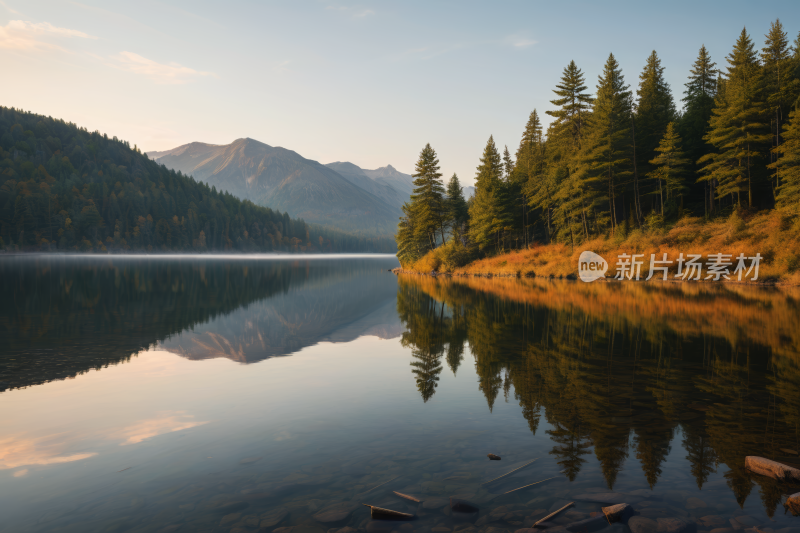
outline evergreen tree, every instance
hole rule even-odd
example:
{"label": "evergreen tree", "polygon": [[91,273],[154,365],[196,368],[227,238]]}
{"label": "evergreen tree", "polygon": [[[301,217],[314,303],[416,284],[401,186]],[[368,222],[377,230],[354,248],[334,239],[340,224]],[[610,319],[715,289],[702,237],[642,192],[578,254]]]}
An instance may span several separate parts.
{"label": "evergreen tree", "polygon": [[667,200],[683,193],[686,189],[684,181],[689,163],[681,148],[681,140],[676,130],[674,121],[667,125],[666,131],[655,151],[659,154],[649,162],[654,168],[649,174],[657,183],[657,191],[660,200],[662,216],[664,214],[664,208],[665,194]]}
{"label": "evergreen tree", "polygon": [[668,124],[674,120],[676,112],[670,88],[664,77],[664,70],[656,52],[652,51],[640,76],[640,81],[637,93],[638,99],[635,116],[636,124],[636,143],[638,158],[638,167],[644,175],[651,170],[648,163],[666,130]]}
{"label": "evergreen tree", "polygon": [[444,186],[440,179],[442,175],[439,171],[439,162],[435,151],[428,143],[422,150],[415,167],[414,182],[414,188],[411,196],[410,213],[413,220],[415,238],[419,241],[426,239],[428,249],[436,248],[436,231],[440,229],[442,242],[444,242],[445,203],[444,198]]}
{"label": "evergreen tree", "polygon": [[467,203],[463,195],[463,191],[456,173],[454,173],[449,182],[447,188],[447,196],[446,200],[447,214],[447,219],[454,239],[462,239],[466,233],[466,227],[469,215]]}
{"label": "evergreen tree", "polygon": [[741,193],[746,192],[749,205],[753,205],[754,182],[759,178],[755,165],[760,153],[769,141],[768,127],[764,119],[764,107],[761,102],[760,79],[760,67],[753,43],[744,28],[731,53],[727,58],[729,64],[724,82],[720,84],[710,124],[710,128],[705,140],[714,147],[715,151],[701,158],[699,163],[708,163],[702,170],[705,175],[702,179],[707,180],[714,179],[719,185],[715,188],[717,199],[731,194],[731,200],[741,203]]}
{"label": "evergreen tree", "polygon": [[[684,140],[686,153],[691,162],[691,167],[697,172],[697,161],[710,152],[711,147],[703,140],[707,133],[717,91],[717,75],[716,64],[712,62],[707,50],[703,44],[700,49],[698,56],[690,71],[689,81],[685,85],[686,89],[682,100],[685,106],[679,124],[680,137]],[[706,188],[704,196],[704,203],[707,212],[713,211],[713,202],[708,200],[713,197],[712,187],[714,182],[706,180]]]}
{"label": "evergreen tree", "polygon": [[[767,107],[769,115],[772,144],[772,153],[769,159],[770,163],[774,162],[782,141],[781,131],[790,107],[795,101],[800,93],[800,82],[797,78],[795,69],[797,63],[792,56],[792,51],[789,44],[787,35],[779,19],[771,24],[761,56],[764,77],[763,81]],[[779,185],[776,172],[774,185],[776,189]]]}
{"label": "evergreen tree", "polygon": [[800,112],[796,108],[789,116],[788,122],[784,126],[783,143],[776,149],[780,157],[769,166],[776,171],[778,180],[780,184],[777,197],[777,205],[781,208],[788,210],[796,215],[800,215]]}
{"label": "evergreen tree", "polygon": [[499,251],[500,242],[503,231],[508,227],[509,217],[507,206],[506,184],[503,179],[503,169],[500,155],[497,150],[492,136],[490,136],[477,169],[475,192],[469,211],[470,219],[469,233],[471,242],[475,243],[479,249],[484,250],[493,245]]}
{"label": "evergreen tree", "polygon": [[564,70],[559,84],[554,91],[558,98],[550,102],[558,108],[546,113],[555,118],[548,131],[547,140],[547,166],[537,173],[535,182],[529,182],[531,206],[540,208],[543,213],[546,240],[552,240],[553,229],[551,224],[554,211],[562,227],[568,226],[570,238],[574,243],[574,220],[580,220],[584,235],[588,238],[588,222],[587,215],[594,201],[592,195],[582,182],[578,173],[580,152],[584,147],[585,132],[594,100],[586,91],[585,78],[581,71],[572,60]]}
{"label": "evergreen tree", "polygon": [[[539,180],[537,179],[543,171],[544,159],[544,142],[541,123],[535,108],[530,115],[521,139],[520,145],[516,153],[516,163],[511,181],[519,191],[521,198],[521,223],[523,230],[523,243],[526,248],[529,241],[529,208],[531,195],[535,195],[538,191]],[[543,195],[548,199],[552,199],[552,193]],[[543,203],[546,210],[550,207],[546,200]]]}
{"label": "evergreen tree", "polygon": [[507,145],[504,148],[503,160],[503,164],[504,176],[507,182],[510,180],[512,173],[514,169],[514,163],[511,158]]}
{"label": "evergreen tree", "polygon": [[578,172],[588,191],[605,195],[611,231],[614,232],[618,221],[623,219],[622,213],[617,212],[617,197],[627,179],[632,175],[631,168],[632,157],[631,134],[632,95],[625,81],[618,63],[611,53],[599,78],[589,134],[586,139]]}

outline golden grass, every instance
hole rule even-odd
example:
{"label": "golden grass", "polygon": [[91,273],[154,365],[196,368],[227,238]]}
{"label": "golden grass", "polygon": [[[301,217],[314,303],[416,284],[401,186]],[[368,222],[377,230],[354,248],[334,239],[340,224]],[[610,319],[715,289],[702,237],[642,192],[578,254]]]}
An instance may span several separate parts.
{"label": "golden grass", "polygon": [[[709,254],[724,253],[735,257],[742,253],[750,257],[760,252],[762,258],[758,280],[789,285],[800,285],[800,222],[793,223],[778,211],[770,211],[740,218],[736,215],[723,219],[706,222],[699,218],[685,217],[666,230],[634,230],[624,237],[600,237],[572,246],[568,244],[533,245],[527,250],[514,251],[475,261],[463,267],[452,269],[453,275],[484,275],[530,277],[564,277],[577,274],[579,255],[585,250],[590,250],[604,257],[609,262],[608,278],[615,275],[618,255],[624,254],[645,254],[641,276],[643,280],[649,271],[650,253],[660,258],[665,251],[673,262],[681,254],[702,254],[704,262]],[[407,269],[420,272],[440,271],[441,261],[434,249]],[[673,265],[670,272],[675,273],[678,265]]]}

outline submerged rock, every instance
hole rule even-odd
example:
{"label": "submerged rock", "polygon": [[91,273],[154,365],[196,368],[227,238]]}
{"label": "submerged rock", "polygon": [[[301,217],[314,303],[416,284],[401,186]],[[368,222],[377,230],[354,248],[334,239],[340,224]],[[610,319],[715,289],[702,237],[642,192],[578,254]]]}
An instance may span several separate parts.
{"label": "submerged rock", "polygon": [[564,526],[566,530],[572,533],[589,533],[606,528],[609,524],[605,516],[598,516],[589,518],[568,524]]}
{"label": "submerged rock", "polygon": [[747,456],[745,460],[745,467],[752,472],[779,480],[784,481],[793,481],[800,482],[800,469],[794,468],[775,461],[770,460],[762,457],[754,456]]}
{"label": "submerged rock", "polygon": [[651,519],[640,516],[633,516],[628,522],[628,526],[632,533],[656,533],[658,530],[658,525],[656,521]]}
{"label": "submerged rock", "polygon": [[322,510],[312,516],[317,521],[331,527],[339,525],[342,525],[348,521],[352,513],[352,509],[350,506],[344,507],[333,507]]}
{"label": "submerged rock", "polygon": [[497,455],[490,453],[486,456],[491,460],[501,460],[501,457]]}
{"label": "submerged rock", "polygon": [[287,517],[289,513],[288,509],[284,507],[281,507],[260,515],[259,527],[263,530],[268,530],[274,528],[279,524]]}
{"label": "submerged rock", "polygon": [[467,500],[459,498],[451,497],[449,503],[450,504],[451,516],[455,522],[474,522],[478,519],[479,508],[473,503]]}
{"label": "submerged rock", "polygon": [[794,516],[800,516],[800,492],[792,495],[788,497],[785,506]]}
{"label": "submerged rock", "polygon": [[657,528],[658,533],[693,533],[696,529],[696,524],[697,523],[678,518],[657,518],[658,530]]}
{"label": "submerged rock", "polygon": [[607,507],[602,507],[602,512],[609,523],[612,523],[622,521],[633,515],[633,509],[627,503],[623,503]]}

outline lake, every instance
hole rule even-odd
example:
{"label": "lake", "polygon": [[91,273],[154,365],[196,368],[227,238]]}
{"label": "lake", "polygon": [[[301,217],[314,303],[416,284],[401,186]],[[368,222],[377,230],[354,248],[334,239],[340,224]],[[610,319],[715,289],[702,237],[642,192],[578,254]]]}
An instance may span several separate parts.
{"label": "lake", "polygon": [[[0,531],[175,531],[313,533],[364,531],[371,533],[511,533],[574,501],[574,505],[547,523],[553,528],[596,516],[603,506],[620,501],[631,504],[639,518],[634,533],[671,532],[668,519],[681,518],[690,530],[726,533],[757,527],[760,532],[800,533],[800,518],[784,511],[785,497],[800,488],[750,473],[743,467],[746,455],[759,455],[800,468],[800,294],[797,290],[714,284],[592,283],[536,279],[436,278],[389,273],[398,263],[392,256],[200,256],[194,257],[0,256]],[[363,503],[415,515],[412,522],[373,520]],[[449,497],[465,498],[480,510],[467,517],[450,512]],[[606,530],[627,533],[628,527],[617,523]]]}

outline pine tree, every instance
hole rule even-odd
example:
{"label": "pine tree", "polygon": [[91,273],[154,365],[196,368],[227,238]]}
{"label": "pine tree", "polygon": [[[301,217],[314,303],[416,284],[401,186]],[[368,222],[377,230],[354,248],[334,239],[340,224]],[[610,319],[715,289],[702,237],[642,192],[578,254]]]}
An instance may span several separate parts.
{"label": "pine tree", "polygon": [[[717,75],[716,64],[712,62],[707,50],[703,44],[699,51],[698,57],[690,71],[689,81],[685,85],[683,102],[685,106],[679,124],[679,132],[684,142],[686,153],[691,162],[691,167],[697,171],[697,161],[710,152],[710,146],[703,140],[708,130],[717,91]],[[713,198],[712,181],[706,181],[705,203],[707,211],[713,211],[713,203],[707,199]]]}
{"label": "pine tree", "polygon": [[447,196],[446,200],[447,214],[447,219],[454,239],[461,239],[466,233],[466,227],[469,215],[467,203],[463,195],[463,190],[456,174],[454,173],[449,182],[447,188]]}
{"label": "pine tree", "polygon": [[481,159],[481,163],[477,168],[475,196],[469,209],[470,221],[469,235],[471,241],[477,245],[479,249],[484,250],[493,245],[499,251],[501,235],[508,225],[510,219],[507,208],[506,184],[503,180],[503,169],[500,155],[497,150],[492,136],[490,136]]}
{"label": "pine tree", "polygon": [[624,182],[632,175],[631,168],[632,159],[631,130],[632,95],[625,81],[618,63],[611,53],[599,78],[589,134],[586,139],[580,166],[578,170],[580,178],[588,189],[605,194],[612,233],[614,232],[618,221],[624,218],[617,210],[616,200]]}
{"label": "pine tree", "polygon": [[531,206],[542,209],[547,240],[551,240],[553,232],[551,225],[553,214],[556,214],[561,226],[568,227],[571,241],[574,242],[574,220],[580,220],[584,235],[588,238],[588,212],[592,208],[593,200],[589,191],[580,180],[580,176],[577,172],[580,165],[579,154],[584,146],[587,124],[594,101],[590,94],[586,92],[585,77],[572,60],[564,70],[559,84],[554,91],[558,98],[550,102],[559,108],[546,113],[555,118],[548,131],[547,139],[547,166],[538,170],[535,181],[529,182]]}
{"label": "pine tree", "polygon": [[504,176],[507,182],[509,181],[514,169],[514,163],[510,155],[507,145],[504,148],[503,160],[503,164]]}
{"label": "pine tree", "polygon": [[414,182],[414,188],[411,196],[410,213],[412,217],[415,237],[419,240],[427,237],[429,250],[436,247],[436,231],[441,230],[442,243],[444,240],[445,207],[444,202],[444,186],[440,179],[442,175],[439,171],[439,163],[436,153],[429,143],[422,150],[415,167]]}
{"label": "pine tree", "polygon": [[666,131],[655,151],[659,154],[649,162],[654,168],[649,174],[657,183],[661,207],[661,214],[664,215],[664,196],[668,199],[677,195],[682,195],[686,189],[684,181],[689,163],[681,148],[681,140],[676,130],[675,123],[671,121],[667,126]]}
{"label": "pine tree", "polygon": [[[774,162],[782,141],[781,131],[790,107],[795,101],[800,93],[800,82],[797,78],[795,70],[796,62],[793,58],[786,33],[779,19],[771,24],[761,56],[764,78],[764,88],[767,106],[770,117],[770,125],[772,144],[770,163]],[[779,187],[776,173],[775,188]]]}
{"label": "pine tree", "polygon": [[777,200],[777,206],[787,210],[800,217],[800,112],[796,108],[789,116],[789,120],[784,126],[782,135],[784,142],[776,150],[781,157],[771,164],[770,168],[776,170],[780,185],[778,189]]}
{"label": "pine tree", "polygon": [[[519,191],[521,202],[521,213],[523,233],[523,243],[526,248],[529,241],[528,229],[529,225],[529,207],[531,194],[536,194],[538,181],[536,177],[540,175],[543,169],[544,159],[544,142],[541,123],[535,108],[530,115],[521,139],[520,145],[516,153],[516,163],[511,181]],[[548,198],[553,197],[549,194]]]}
{"label": "pine tree", "polygon": [[754,164],[769,139],[768,127],[764,120],[764,108],[761,103],[760,78],[760,67],[753,43],[744,28],[731,53],[727,58],[729,64],[724,82],[720,84],[706,140],[716,151],[703,157],[699,162],[709,164],[701,170],[706,174],[702,179],[716,179],[719,186],[715,187],[718,199],[729,194],[741,204],[741,193],[746,191],[749,205],[753,205],[754,182],[759,178]]}
{"label": "pine tree", "polygon": [[639,169],[646,174],[650,169],[648,163],[666,130],[668,124],[674,120],[676,112],[670,88],[664,77],[664,70],[656,52],[652,52],[641,75],[637,92],[638,100],[635,116],[636,122],[636,141],[639,160]]}

